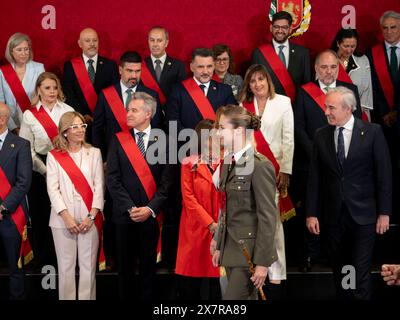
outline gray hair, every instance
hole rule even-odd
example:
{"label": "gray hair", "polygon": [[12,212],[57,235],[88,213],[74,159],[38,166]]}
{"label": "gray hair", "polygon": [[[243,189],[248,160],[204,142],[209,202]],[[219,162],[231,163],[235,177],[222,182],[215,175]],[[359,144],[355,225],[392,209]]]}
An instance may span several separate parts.
{"label": "gray hair", "polygon": [[353,91],[343,86],[338,86],[338,87],[330,89],[327,95],[329,95],[333,93],[338,93],[341,95],[342,99],[342,106],[345,107],[350,107],[353,113],[357,108],[357,103],[356,98]]}
{"label": "gray hair", "polygon": [[142,100],[144,101],[144,105],[147,110],[147,111],[151,111],[152,115],[151,118],[153,118],[156,112],[157,104],[157,103],[156,99],[149,94],[144,92],[135,92],[132,97],[132,100]]}
{"label": "gray hair", "polygon": [[400,13],[399,13],[395,11],[390,10],[383,13],[383,14],[380,18],[380,25],[382,25],[385,19],[386,20],[388,18],[393,18],[397,20],[400,20]]}
{"label": "gray hair", "polygon": [[12,63],[16,61],[13,57],[12,53],[13,49],[24,41],[27,41],[30,50],[29,51],[29,61],[33,59],[32,43],[31,40],[28,35],[21,33],[14,33],[9,39],[6,46],[5,53],[5,58],[9,61],[7,62]]}
{"label": "gray hair", "polygon": [[339,63],[339,58],[336,52],[330,49],[328,49],[321,51],[316,57],[315,61],[315,65],[319,65],[320,59],[322,55],[329,53],[333,55],[337,60],[338,65]]}

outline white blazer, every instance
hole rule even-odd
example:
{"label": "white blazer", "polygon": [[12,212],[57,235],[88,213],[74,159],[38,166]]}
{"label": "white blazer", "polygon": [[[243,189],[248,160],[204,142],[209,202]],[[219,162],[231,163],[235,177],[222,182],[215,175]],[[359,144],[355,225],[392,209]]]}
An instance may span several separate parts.
{"label": "white blazer", "polygon": [[[275,94],[274,99],[268,99],[261,119],[261,131],[277,161],[280,167],[280,172],[290,174],[292,173],[292,167],[294,148],[294,118],[291,103],[289,98],[283,95]],[[254,97],[254,102],[256,113],[259,116],[259,110],[257,101]]]}
{"label": "white blazer", "polygon": [[[66,209],[77,221],[82,220],[86,217],[89,212],[82,198],[75,189],[69,177],[58,162],[50,152],[47,154],[47,189],[51,204],[51,210],[49,226],[55,228],[66,228],[62,218],[58,213]],[[93,197],[92,208],[97,208],[103,211],[104,203],[104,180],[103,163],[100,150],[98,148],[90,147],[88,148],[83,148],[81,167],[81,171],[86,178],[93,192]]]}

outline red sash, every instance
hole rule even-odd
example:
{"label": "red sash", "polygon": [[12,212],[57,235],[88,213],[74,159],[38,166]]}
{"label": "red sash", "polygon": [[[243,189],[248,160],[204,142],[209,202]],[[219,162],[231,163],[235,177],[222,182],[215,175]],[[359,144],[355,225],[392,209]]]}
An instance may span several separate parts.
{"label": "red sash", "polygon": [[121,98],[118,94],[114,86],[111,86],[103,90],[104,95],[107,101],[114,116],[121,128],[121,131],[128,131],[129,129],[127,125],[126,115],[126,111]]}
{"label": "red sash", "polygon": [[215,73],[214,73],[212,77],[212,81],[213,80],[219,83],[222,83],[222,81],[220,77]]}
{"label": "red sash", "polygon": [[143,61],[141,65],[142,65],[141,74],[141,79],[145,86],[157,92],[160,100],[161,105],[165,105],[166,103],[166,98],[159,85],[155,79],[153,77],[150,72],[150,71],[147,66],[145,61]]}
{"label": "red sash", "polygon": [[7,64],[0,67],[5,79],[7,82],[19,106],[22,111],[23,112],[30,108],[31,104],[30,100],[25,90],[14,69],[11,64]]}
{"label": "red sash", "polygon": [[53,141],[54,137],[58,135],[58,130],[57,126],[46,111],[44,110],[43,106],[40,106],[39,111],[35,106],[30,109],[31,112],[34,116],[39,122],[42,126],[46,132],[51,142]]}
{"label": "red sash", "polygon": [[317,104],[321,109],[325,114],[326,109],[325,102],[325,95],[323,91],[321,90],[319,86],[312,82],[310,82],[302,86],[302,87],[308,94]]}
{"label": "red sash", "polygon": [[[67,152],[62,152],[54,149],[50,151],[51,153],[67,174],[75,188],[75,189],[81,196],[89,212],[92,208],[93,196],[93,192],[86,178],[70,156]],[[103,220],[103,214],[99,211],[94,222],[98,233],[99,239],[100,248],[99,263],[99,269],[100,271],[104,270],[106,266],[105,257],[103,249],[103,240],[102,236]]]}
{"label": "red sash", "polygon": [[[27,232],[26,219],[25,214],[21,205],[19,205],[14,213],[11,213],[11,217],[21,237],[20,257],[18,261],[18,267],[21,268],[23,264],[28,264],[33,258],[33,254],[28,237],[27,236]],[[3,201],[5,199],[11,190],[11,186],[6,175],[0,166],[0,197]],[[22,258],[24,263],[22,264]]]}
{"label": "red sash", "polygon": [[215,119],[216,115],[214,110],[210,102],[207,98],[204,93],[200,88],[199,86],[193,78],[185,79],[182,83],[185,88],[190,96],[204,119],[216,120]]}
{"label": "red sash", "polygon": [[[148,200],[152,199],[156,191],[157,187],[152,173],[145,159],[141,153],[135,141],[130,132],[120,132],[116,134],[116,135],[124,151],[130,162],[133,169],[136,173],[146,193]],[[162,214],[157,214],[157,220],[160,230],[159,238],[157,246],[157,262],[161,261],[161,239],[162,219]]]}
{"label": "red sash", "polygon": [[353,84],[353,82],[348,74],[340,62],[339,64],[339,69],[338,76],[337,80],[348,83]]}
{"label": "red sash", "polygon": [[385,56],[384,48],[382,45],[378,45],[372,48],[372,54],[377,75],[382,88],[386,99],[389,106],[390,110],[393,110],[394,106],[394,90],[390,74],[389,73]]}
{"label": "red sash", "polygon": [[284,64],[283,64],[272,45],[270,44],[259,47],[259,49],[270,66],[276,76],[283,87],[287,96],[291,99],[292,103],[294,101],[295,97],[296,90],[292,79]]}
{"label": "red sash", "polygon": [[[261,130],[256,130],[258,131],[254,131],[254,136],[256,143],[256,148],[259,153],[263,154],[266,158],[270,160],[273,165],[275,169],[276,177],[280,171],[280,167],[265,138]],[[292,217],[296,215],[295,209],[293,204],[287,192],[280,193],[279,198],[279,204],[280,216],[282,221],[288,220]],[[243,107],[252,113],[256,114],[254,103],[243,103]]]}
{"label": "red sash", "polygon": [[71,63],[74,71],[80,87],[91,112],[94,113],[95,108],[98,96],[90,79],[82,57],[72,58]]}

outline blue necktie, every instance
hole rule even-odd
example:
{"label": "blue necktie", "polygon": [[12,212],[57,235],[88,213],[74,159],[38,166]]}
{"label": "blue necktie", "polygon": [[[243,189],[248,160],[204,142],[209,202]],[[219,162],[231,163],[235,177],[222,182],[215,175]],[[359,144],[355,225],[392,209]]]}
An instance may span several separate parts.
{"label": "blue necktie", "polygon": [[143,138],[145,134],[144,132],[138,132],[136,133],[138,137],[137,144],[138,147],[140,151],[143,156],[145,155],[145,147]]}
{"label": "blue necktie", "polygon": [[337,155],[338,161],[340,165],[341,169],[343,169],[343,166],[345,158],[345,151],[344,138],[343,133],[344,127],[340,127],[339,129],[337,147]]}

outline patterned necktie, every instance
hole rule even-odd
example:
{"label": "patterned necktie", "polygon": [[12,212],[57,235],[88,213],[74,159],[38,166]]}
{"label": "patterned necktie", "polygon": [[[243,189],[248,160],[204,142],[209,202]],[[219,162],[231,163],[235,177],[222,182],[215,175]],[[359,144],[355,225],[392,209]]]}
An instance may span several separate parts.
{"label": "patterned necktie", "polygon": [[132,88],[131,90],[130,88],[126,90],[127,96],[125,104],[125,108],[127,109],[130,101],[132,100]]}
{"label": "patterned necktie", "polygon": [[345,158],[345,151],[344,138],[343,133],[344,127],[340,127],[339,129],[337,147],[337,155],[338,161],[340,165],[341,169],[343,169],[343,165]]}
{"label": "patterned necktie", "polygon": [[324,89],[326,95],[330,90],[332,88],[330,86],[326,86]]}
{"label": "patterned necktie", "polygon": [[138,132],[136,133],[138,137],[137,144],[138,147],[140,151],[143,156],[145,155],[145,147],[143,138],[145,134],[144,132]]}
{"label": "patterned necktie", "polygon": [[279,48],[279,52],[278,55],[280,59],[285,66],[286,68],[286,60],[285,56],[283,52],[283,48],[286,46],[282,45],[279,45],[278,48]]}
{"label": "patterned necktie", "polygon": [[162,72],[161,67],[161,60],[157,59],[156,58],[155,63],[156,65],[155,70],[157,81],[158,82],[160,81],[161,73]]}
{"label": "patterned necktie", "polygon": [[396,46],[392,46],[391,48],[390,63],[390,73],[393,80],[396,81],[398,77],[398,71],[399,71],[397,55],[396,56],[396,51],[397,47]]}
{"label": "patterned necktie", "polygon": [[94,60],[93,59],[89,59],[88,62],[88,71],[89,77],[93,85],[95,78],[95,71],[93,65]]}
{"label": "patterned necktie", "polygon": [[205,90],[206,86],[203,84],[199,85],[199,86],[205,95]]}

